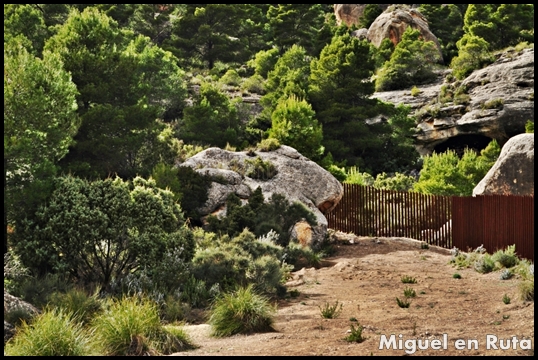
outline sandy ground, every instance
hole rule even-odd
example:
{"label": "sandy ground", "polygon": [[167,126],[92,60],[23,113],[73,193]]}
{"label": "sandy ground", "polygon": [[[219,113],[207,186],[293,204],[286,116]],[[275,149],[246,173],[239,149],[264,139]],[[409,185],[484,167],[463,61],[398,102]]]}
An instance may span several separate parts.
{"label": "sandy ground", "polygon": [[[481,274],[471,269],[457,269],[449,263],[451,256],[448,250],[434,247],[422,250],[418,241],[399,238],[375,238],[355,237],[351,245],[348,240],[337,242],[335,254],[325,260],[322,268],[304,268],[294,273],[288,288],[288,293],[296,288],[295,295],[279,300],[273,332],[218,338],[210,337],[211,329],[208,324],[186,324],[185,328],[197,348],[173,356],[232,355],[282,355],[286,356],[309,355],[347,356],[366,355],[534,355],[534,302],[526,302],[519,299],[518,285],[521,280],[517,277],[500,281],[499,272]],[[337,303],[342,305],[342,312],[336,319],[326,319],[322,317],[320,308]],[[399,308],[395,298],[404,299],[403,289],[411,286],[416,292],[416,297],[410,299],[410,308]],[[346,342],[352,324],[356,327],[360,324],[363,328],[364,342]],[[417,284],[403,284],[401,278],[405,275],[416,278]],[[502,299],[505,294],[512,300],[506,305]],[[453,278],[454,273],[460,273],[461,279]]]}

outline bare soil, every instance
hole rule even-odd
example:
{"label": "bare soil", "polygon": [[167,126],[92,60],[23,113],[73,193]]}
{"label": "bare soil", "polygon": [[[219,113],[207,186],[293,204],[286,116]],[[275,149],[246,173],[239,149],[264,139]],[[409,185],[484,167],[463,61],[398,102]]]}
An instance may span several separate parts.
{"label": "bare soil", "polygon": [[[518,287],[521,280],[517,277],[500,281],[499,272],[481,274],[472,269],[457,269],[449,263],[451,256],[448,250],[433,246],[422,250],[419,241],[402,238],[377,238],[353,237],[350,244],[349,237],[336,242],[334,255],[326,259],[320,268],[304,268],[294,273],[288,284],[289,297],[279,300],[273,332],[217,338],[210,336],[211,330],[209,324],[186,324],[185,328],[197,348],[193,350],[172,354],[177,356],[268,355],[296,356],[301,355],[355,356],[360,355],[411,355],[413,342],[406,340],[416,339],[417,348],[413,355],[534,355],[534,302],[520,301]],[[337,318],[327,319],[321,316],[321,307],[342,303],[342,312]],[[416,297],[410,299],[410,308],[399,308],[395,297],[404,300],[403,289],[411,286],[416,292]],[[363,328],[362,334],[366,339],[359,343],[346,341],[352,324],[356,327],[360,324]],[[379,347],[383,336],[388,340],[395,334],[395,345]],[[404,275],[416,278],[416,284],[404,284],[401,280]],[[441,349],[433,349],[431,340],[440,339]],[[429,340],[428,349],[418,350],[418,345],[426,345],[425,340]],[[509,304],[502,302],[505,293],[511,300]],[[456,340],[461,340],[463,350],[456,347]],[[454,273],[461,274],[460,280],[453,277]],[[531,350],[525,350],[530,340]],[[516,343],[515,339],[528,341]],[[490,334],[490,345],[486,342]]]}

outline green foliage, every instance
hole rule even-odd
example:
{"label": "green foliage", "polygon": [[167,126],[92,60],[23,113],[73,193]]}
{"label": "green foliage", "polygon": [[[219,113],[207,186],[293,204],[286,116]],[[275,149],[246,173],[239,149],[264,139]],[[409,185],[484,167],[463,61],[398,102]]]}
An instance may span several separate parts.
{"label": "green foliage", "polygon": [[256,148],[261,151],[266,152],[273,151],[279,148],[281,144],[280,143],[277,138],[266,138],[268,139],[264,139],[257,144]]}
{"label": "green foliage", "polygon": [[305,48],[312,56],[315,52],[315,41],[317,33],[323,26],[324,18],[323,8],[321,4],[279,4],[277,5],[270,5],[267,14],[269,35],[272,41],[280,51],[280,54],[284,54],[290,48],[297,45]]}
{"label": "green foliage", "polygon": [[525,132],[528,133],[534,133],[534,121],[528,120],[525,125]]}
{"label": "green foliage", "polygon": [[265,82],[264,78],[260,75],[259,74],[255,74],[250,77],[246,79],[245,78],[241,84],[241,89],[250,93],[255,93],[261,95],[265,94],[265,86],[264,82]]}
{"label": "green foliage", "polygon": [[304,48],[294,44],[290,49],[285,52],[277,61],[273,69],[268,72],[267,79],[265,86],[267,93],[260,99],[260,103],[264,108],[263,115],[270,119],[272,113],[280,101],[294,95],[301,99],[307,99],[308,78],[310,71],[310,61]]}
{"label": "green foliage", "polygon": [[471,196],[474,188],[486,174],[494,164],[500,153],[500,148],[495,140],[492,140],[485,149],[483,149],[478,156],[473,150],[465,149],[463,155],[460,159],[453,149],[440,154],[434,153],[423,158],[424,162],[423,167],[420,173],[420,177],[413,187],[414,191],[426,194],[466,196]]}
{"label": "green foliage", "polygon": [[502,299],[503,303],[507,305],[510,304],[511,300],[509,296],[506,294],[504,294]]}
{"label": "green foliage", "polygon": [[462,278],[460,274],[458,273],[454,273],[452,277],[455,279],[460,279]]}
{"label": "green foliage", "polygon": [[525,280],[521,282],[520,283],[518,287],[519,293],[521,300],[526,301],[534,301],[534,279],[530,280]]}
{"label": "green foliage", "polygon": [[179,136],[186,142],[220,147],[223,148],[228,144],[235,146],[241,145],[241,138],[242,130],[236,107],[230,100],[228,96],[218,87],[210,83],[203,83],[200,88],[200,92],[195,98],[193,106],[186,108],[179,129]]}
{"label": "green foliage", "polygon": [[426,17],[430,31],[436,36],[440,44],[445,64],[450,64],[452,58],[456,56],[458,52],[456,44],[463,34],[463,14],[456,4],[420,4],[418,10]]}
{"label": "green foliage", "polygon": [[157,304],[144,297],[125,297],[115,301],[110,301],[104,312],[96,318],[92,324],[95,330],[96,337],[103,349],[104,355],[113,356],[136,355],[134,356],[162,354],[163,350],[175,351],[176,347],[172,346],[174,339],[169,337],[178,336],[175,340],[179,342],[179,348],[183,349],[187,346],[185,333],[181,331],[176,331],[165,328],[161,325]]}
{"label": "green foliage", "polygon": [[91,320],[101,312],[103,311],[102,303],[98,298],[96,294],[92,295],[88,295],[84,290],[72,289],[65,293],[57,292],[51,294],[49,303],[46,305],[52,308],[59,308],[63,309],[65,313],[71,314],[73,320],[77,323],[81,323],[86,326],[90,324]]}
{"label": "green foliage", "polygon": [[170,39],[164,40],[163,47],[175,54],[183,66],[189,66],[198,65],[211,70],[218,61],[225,62],[244,62],[249,58],[250,54],[244,43],[249,39],[240,32],[245,28],[241,23],[245,8],[244,4],[187,4],[181,16],[176,19],[172,24]]}
{"label": "green foliage", "polygon": [[402,89],[417,84],[427,83],[437,77],[433,71],[433,66],[440,61],[436,45],[431,41],[425,41],[420,38],[420,31],[409,26],[402,35],[402,39],[396,46],[388,62],[384,64],[383,68],[378,71],[376,82],[376,91],[384,91]]}
{"label": "green foliage", "polygon": [[519,259],[516,254],[515,249],[515,245],[511,245],[503,250],[499,250],[492,254],[492,261],[497,264],[498,262],[498,267],[503,268],[509,268],[513,267],[517,265],[519,261]]}
{"label": "green foliage", "polygon": [[80,323],[76,323],[71,315],[60,309],[54,310],[47,310],[35,318],[31,324],[23,322],[15,337],[6,344],[4,350],[5,355],[12,356],[81,356],[98,355],[97,345],[92,342],[91,335],[85,331]]}
{"label": "green foliage", "polygon": [[362,333],[363,329],[363,326],[359,324],[358,323],[356,329],[353,324],[350,324],[350,333],[343,339],[349,342],[353,342],[360,343],[367,339],[366,338]]}
{"label": "green foliage", "polygon": [[482,109],[502,109],[504,104],[504,100],[501,98],[497,98],[495,99],[491,99],[487,101],[485,101],[482,105]]}
{"label": "green foliage", "polygon": [[396,296],[396,301],[399,307],[402,308],[409,308],[410,304],[410,303],[411,302],[406,299],[402,300],[397,297]]}
{"label": "green foliage", "polygon": [[403,290],[405,298],[411,298],[416,297],[416,291],[413,289],[409,287],[407,287]]}
{"label": "green foliage", "polygon": [[492,258],[490,254],[484,254],[483,256],[476,261],[473,265],[475,270],[478,272],[483,274],[488,273],[494,270],[495,266],[495,262]]}
{"label": "green foliage", "polygon": [[112,280],[146,268],[151,269],[161,262],[167,251],[174,249],[181,249],[179,257],[187,262],[193,257],[194,241],[191,233],[183,226],[183,216],[180,206],[174,202],[172,193],[158,188],[153,180],[147,180],[137,177],[131,182],[125,182],[118,178],[89,182],[82,179],[67,176],[55,179],[55,188],[45,207],[40,207],[17,225],[15,251],[26,265],[37,272],[51,271],[70,275],[83,281],[87,284],[96,283],[106,290]]}
{"label": "green foliage", "polygon": [[21,43],[25,42],[28,51],[40,57],[44,44],[46,38],[49,34],[45,22],[43,13],[31,4],[4,4],[4,44],[8,43],[14,38],[18,37],[17,41]]}
{"label": "green foliage", "polygon": [[26,308],[18,307],[4,313],[4,320],[19,329],[24,323],[29,324],[34,320],[36,314]]}
{"label": "green foliage", "polygon": [[413,284],[417,282],[415,278],[407,275],[403,275],[401,278],[401,282],[404,283],[408,283]]}
{"label": "green foliage", "polygon": [[[73,285],[65,274],[56,274],[48,273],[44,275],[33,275],[27,276],[10,284],[9,293],[14,296],[18,297],[38,308],[43,308],[49,301],[51,295],[55,292],[66,292],[70,290]],[[31,271],[33,267],[27,268]]]}
{"label": "green foliage", "polygon": [[345,183],[361,185],[368,186],[372,186],[374,183],[374,178],[369,173],[365,172],[359,172],[359,169],[355,166],[351,166],[347,171],[345,180],[343,182]]}
{"label": "green foliage", "polygon": [[64,170],[87,178],[104,178],[115,173],[124,178],[133,178],[137,175],[147,176],[159,159],[155,151],[158,142],[157,138],[163,124],[156,119],[169,121],[177,118],[182,110],[186,96],[184,73],[177,65],[177,59],[170,53],[153,44],[150,39],[141,35],[135,37],[132,32],[119,27],[115,21],[94,7],[88,7],[82,12],[73,9],[66,21],[57,30],[56,34],[46,41],[45,50],[58,54],[64,63],[64,68],[70,72],[79,92],[77,99],[79,106],[78,113],[81,118],[81,125],[68,155],[60,162]]}
{"label": "green foliage", "polygon": [[497,50],[512,46],[524,41],[534,42],[534,4],[470,4],[465,12],[463,28],[466,34],[480,37],[490,44],[493,50]]}
{"label": "green foliage", "polygon": [[421,90],[415,86],[414,85],[411,89],[411,95],[414,97],[418,96],[421,92]]}
{"label": "green foliage", "polygon": [[208,322],[212,327],[212,335],[218,337],[224,337],[239,334],[245,334],[259,332],[271,331],[276,311],[276,307],[270,304],[268,298],[255,292],[253,285],[249,285],[231,292],[223,294],[216,299],[212,305]]}
{"label": "green foliage", "polygon": [[278,54],[279,52],[277,48],[272,48],[268,50],[261,50],[256,53],[255,57],[246,63],[255,70],[255,74],[260,76],[264,79],[266,79],[268,75],[269,71],[273,70],[278,59]]}
{"label": "green foliage", "polygon": [[317,306],[319,307],[322,318],[330,319],[334,319],[338,317],[341,313],[343,310],[343,304],[338,302],[338,300],[337,299],[333,305],[332,305],[327,302],[325,303],[323,307],[321,306]]}
{"label": "green foliage", "polygon": [[490,52],[489,43],[479,36],[465,34],[456,44],[458,48],[458,55],[452,59],[450,66],[453,70],[453,74],[458,80],[462,80],[469,75],[475,70],[480,69],[493,62],[494,58]]}
{"label": "green foliage", "polygon": [[392,176],[389,176],[384,172],[377,175],[372,185],[377,189],[381,189],[397,191],[408,191],[412,189],[416,181],[412,175],[406,175],[402,173],[397,173]]}
{"label": "green foliage", "polygon": [[360,28],[364,28],[368,29],[370,26],[375,20],[383,11],[381,7],[377,4],[366,4],[362,15],[359,20],[358,26],[359,30]]}
{"label": "green foliage", "polygon": [[295,95],[291,95],[287,99],[279,101],[271,116],[272,122],[272,127],[268,130],[269,138],[274,138],[278,140],[280,144],[288,145],[294,148],[306,157],[312,160],[317,160],[323,154],[323,148],[321,145],[323,135],[321,126],[315,118],[315,113],[312,109],[311,105],[304,100],[299,100]]}
{"label": "green foliage", "polygon": [[224,84],[226,85],[235,86],[239,86],[241,82],[241,78],[240,76],[235,69],[229,69],[220,79],[219,81]]}
{"label": "green foliage", "polygon": [[254,179],[263,180],[268,180],[272,178],[277,174],[277,170],[270,160],[263,160],[258,156],[253,159],[246,159],[245,164],[247,168],[245,175]]}
{"label": "green foliage", "polygon": [[385,135],[390,133],[390,128],[384,122],[367,123],[366,119],[373,118],[380,114],[389,112],[390,105],[381,103],[377,100],[369,97],[374,91],[374,87],[371,81],[375,65],[372,58],[372,49],[367,41],[346,34],[333,37],[332,41],[321,51],[320,58],[311,61],[308,93],[312,106],[323,128],[323,145],[328,153],[334,158],[334,162],[340,166],[346,161],[348,166],[356,166],[363,167],[363,163],[379,152],[383,144]]}
{"label": "green foliage", "polygon": [[[76,114],[77,106],[76,99],[77,89],[59,56],[53,52],[45,51],[40,59],[19,44],[18,37],[4,43],[4,209],[5,225],[13,223],[18,212],[24,214],[33,201],[43,201],[42,195],[47,193],[50,186],[49,178],[55,171],[54,164],[66,155],[79,126],[79,122]],[[5,252],[7,251],[7,244],[3,243]]]}

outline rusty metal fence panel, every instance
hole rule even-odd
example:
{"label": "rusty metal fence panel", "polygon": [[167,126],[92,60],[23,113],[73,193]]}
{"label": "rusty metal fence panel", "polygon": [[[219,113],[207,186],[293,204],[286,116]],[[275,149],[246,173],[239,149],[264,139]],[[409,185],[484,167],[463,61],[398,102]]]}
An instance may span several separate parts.
{"label": "rusty metal fence panel", "polygon": [[491,254],[510,245],[515,245],[516,252],[520,258],[524,258],[534,261],[534,196],[483,195],[474,197],[454,197],[452,214],[454,246],[464,251],[476,248],[481,245]]}
{"label": "rusty metal fence panel", "polygon": [[415,192],[382,190],[367,186],[343,183],[344,195],[340,202],[332,211],[325,215],[328,221],[328,227],[345,232],[350,232],[360,236],[407,237],[425,241],[431,244],[446,247],[452,247],[450,220],[451,220],[451,197],[420,194]]}
{"label": "rusty metal fence panel", "polygon": [[329,228],[362,236],[406,237],[424,241],[430,244],[448,248],[455,246],[464,252],[482,245],[491,253],[515,243],[517,254],[521,257],[534,261],[534,196],[512,196],[494,195],[471,197],[438,196],[421,194],[414,192],[403,192],[377,189],[367,186],[343,183],[344,195],[338,205],[326,215]]}

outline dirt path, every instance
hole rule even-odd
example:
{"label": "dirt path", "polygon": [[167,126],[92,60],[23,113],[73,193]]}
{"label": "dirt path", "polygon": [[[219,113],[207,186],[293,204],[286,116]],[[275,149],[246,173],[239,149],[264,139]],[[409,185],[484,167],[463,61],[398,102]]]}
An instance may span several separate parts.
{"label": "dirt path", "polygon": [[[210,328],[208,324],[188,325],[185,328],[198,348],[173,355],[182,356],[225,355],[405,355],[413,351],[413,342],[417,347],[414,355],[534,355],[534,302],[519,301],[518,290],[519,279],[499,280],[499,273],[481,274],[471,269],[458,270],[449,264],[450,256],[448,250],[435,247],[421,250],[419,241],[395,238],[354,238],[354,244],[337,244],[335,255],[326,259],[325,266],[319,269],[302,269],[294,274],[295,286],[288,286],[288,292],[296,288],[298,296],[279,300],[274,332],[249,335],[238,335],[226,338],[210,337]],[[343,340],[349,334],[350,324],[364,326],[363,335],[367,339],[360,343]],[[324,319],[319,308],[337,303],[343,305],[341,315],[334,319]],[[407,287],[413,288],[417,295],[410,299],[410,308],[399,308],[395,298],[404,299],[403,290]],[[403,284],[400,278],[405,275],[416,278],[417,284]],[[394,344],[380,347],[383,337],[390,342],[393,333]],[[439,340],[441,349],[432,349],[435,339]],[[502,299],[505,294],[511,298],[511,302],[505,305]],[[417,345],[426,345],[425,340],[429,340],[427,349],[419,350]],[[461,342],[461,351],[455,347],[457,339]],[[452,278],[454,273],[460,273],[461,279]],[[501,350],[502,344],[510,349]],[[531,350],[524,349],[531,343]],[[524,341],[516,344],[515,339]]]}

